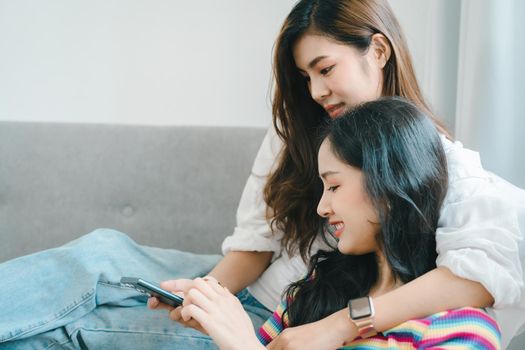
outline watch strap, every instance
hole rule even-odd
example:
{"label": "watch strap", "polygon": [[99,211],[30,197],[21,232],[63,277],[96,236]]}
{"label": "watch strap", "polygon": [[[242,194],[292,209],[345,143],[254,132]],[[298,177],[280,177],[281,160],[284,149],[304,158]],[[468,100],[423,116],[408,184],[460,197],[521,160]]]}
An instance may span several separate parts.
{"label": "watch strap", "polygon": [[363,339],[371,337],[377,335],[377,332],[374,327],[373,323],[373,319],[371,317],[366,319],[361,320],[357,320],[357,321],[353,320],[358,330],[358,335]]}
{"label": "watch strap", "polygon": [[[374,336],[378,333],[374,327],[373,320],[374,320],[375,312],[374,305],[371,296],[367,296],[362,298],[352,299],[348,302],[349,313],[349,317],[351,321],[355,324],[358,331],[358,335],[362,338],[368,338]],[[366,315],[360,315],[353,317],[355,313],[353,309],[353,304],[359,305],[365,303],[369,306]]]}

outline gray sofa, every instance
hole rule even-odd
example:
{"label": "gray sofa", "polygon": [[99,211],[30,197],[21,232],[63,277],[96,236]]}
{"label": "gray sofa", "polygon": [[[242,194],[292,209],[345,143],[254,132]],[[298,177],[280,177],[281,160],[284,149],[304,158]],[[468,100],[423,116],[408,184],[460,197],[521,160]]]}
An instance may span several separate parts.
{"label": "gray sofa", "polygon": [[63,244],[95,229],[103,227],[116,229],[126,233],[141,244],[172,248],[201,253],[219,253],[222,239],[233,232],[237,204],[257,151],[266,131],[262,128],[149,126],[0,122],[0,262],[22,255]]}
{"label": "gray sofa", "polygon": [[[219,253],[221,241],[234,229],[236,207],[256,153],[265,133],[263,128],[147,126],[0,122],[0,262],[19,256],[63,244],[97,228],[113,228],[126,233],[141,244],[178,249],[200,253]],[[525,349],[525,334],[514,340],[509,349]]]}

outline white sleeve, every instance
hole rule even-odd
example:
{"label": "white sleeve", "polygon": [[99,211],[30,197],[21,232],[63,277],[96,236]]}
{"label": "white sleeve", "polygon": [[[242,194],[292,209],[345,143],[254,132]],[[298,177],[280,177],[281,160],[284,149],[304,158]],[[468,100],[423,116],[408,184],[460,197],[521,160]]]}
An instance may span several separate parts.
{"label": "white sleeve", "polygon": [[263,192],[268,176],[274,168],[279,154],[282,148],[282,143],[272,126],[268,131],[257,154],[251,173],[245,185],[237,211],[237,221],[236,226],[232,235],[227,237],[223,242],[222,249],[223,254],[233,251],[274,251],[274,259],[280,255],[281,251],[281,244],[282,232],[277,232],[273,233],[266,218],[266,213],[267,207],[263,197]]}
{"label": "white sleeve", "polygon": [[441,210],[436,237],[438,258],[437,265],[448,267],[456,276],[479,282],[489,291],[494,298],[496,308],[519,303],[523,287],[522,270],[519,257],[518,243],[521,239],[516,206],[497,189],[494,176],[483,170],[478,153],[463,148],[459,142],[453,143],[444,140],[449,172],[449,186],[445,200]]}

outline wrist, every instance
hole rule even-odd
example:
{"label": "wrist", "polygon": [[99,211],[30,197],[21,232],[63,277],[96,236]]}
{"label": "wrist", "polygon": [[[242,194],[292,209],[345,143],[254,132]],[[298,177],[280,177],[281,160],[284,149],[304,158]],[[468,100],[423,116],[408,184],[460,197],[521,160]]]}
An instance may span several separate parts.
{"label": "wrist", "polygon": [[348,309],[346,308],[337,312],[332,315],[333,321],[332,325],[335,332],[334,336],[335,336],[341,346],[348,343],[352,342],[358,335],[358,331],[356,326],[348,316]]}

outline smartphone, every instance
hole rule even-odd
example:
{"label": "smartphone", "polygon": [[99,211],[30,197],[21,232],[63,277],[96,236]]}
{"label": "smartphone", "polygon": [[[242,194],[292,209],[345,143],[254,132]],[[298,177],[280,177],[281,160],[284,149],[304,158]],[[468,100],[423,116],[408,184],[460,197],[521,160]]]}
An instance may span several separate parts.
{"label": "smartphone", "polygon": [[144,280],[140,278],[132,277],[122,277],[120,281],[120,285],[133,288],[140,292],[144,293],[152,297],[156,297],[161,302],[168,305],[175,307],[181,306],[183,302],[183,298],[179,296],[167,291],[152,283]]}

